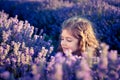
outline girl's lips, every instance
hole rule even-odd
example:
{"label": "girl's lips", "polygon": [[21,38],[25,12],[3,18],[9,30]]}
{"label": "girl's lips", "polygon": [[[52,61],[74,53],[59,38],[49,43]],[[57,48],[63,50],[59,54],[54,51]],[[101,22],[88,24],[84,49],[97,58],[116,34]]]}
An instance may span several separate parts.
{"label": "girl's lips", "polygon": [[65,49],[65,51],[70,49],[68,48],[63,48],[64,51]]}

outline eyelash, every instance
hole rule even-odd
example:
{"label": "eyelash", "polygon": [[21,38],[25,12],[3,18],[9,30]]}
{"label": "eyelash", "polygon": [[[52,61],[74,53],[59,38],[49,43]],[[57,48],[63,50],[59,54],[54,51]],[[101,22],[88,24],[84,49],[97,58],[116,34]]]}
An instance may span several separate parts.
{"label": "eyelash", "polygon": [[68,42],[72,42],[72,40],[67,40]]}

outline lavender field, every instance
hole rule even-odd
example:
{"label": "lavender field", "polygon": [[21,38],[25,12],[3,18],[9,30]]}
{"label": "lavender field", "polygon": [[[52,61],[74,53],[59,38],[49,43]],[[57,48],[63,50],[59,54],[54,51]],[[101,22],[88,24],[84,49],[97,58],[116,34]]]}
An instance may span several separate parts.
{"label": "lavender field", "polygon": [[[0,3],[0,80],[119,80],[120,78],[120,25],[120,1],[118,0],[23,0],[25,1],[19,0],[1,0]],[[61,55],[63,54],[62,53],[58,53],[57,54],[56,49],[58,45],[58,41],[61,28],[61,23],[65,20],[71,17],[77,15],[83,17],[85,17],[90,20],[94,23],[94,28],[96,33],[96,37],[97,37],[100,43],[101,50],[100,51],[101,54],[100,57],[92,57],[89,55],[85,55],[87,54],[91,54],[91,50],[90,50],[83,56],[77,56],[71,55],[66,57]]]}

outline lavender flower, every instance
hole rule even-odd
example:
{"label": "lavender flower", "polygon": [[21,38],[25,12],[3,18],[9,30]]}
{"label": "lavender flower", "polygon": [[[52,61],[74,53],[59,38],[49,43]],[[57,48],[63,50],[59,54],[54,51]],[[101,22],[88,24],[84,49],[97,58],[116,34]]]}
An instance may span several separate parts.
{"label": "lavender flower", "polygon": [[[31,8],[27,4],[27,6],[22,3],[27,2],[25,1],[21,2],[20,0],[19,1],[15,3],[21,6],[14,5],[14,2],[12,2],[12,6],[8,5],[6,1],[2,1],[1,0],[0,5],[5,2],[4,6],[0,6],[0,10],[1,9],[7,4],[7,11],[13,11],[13,13],[10,12],[10,14],[15,16],[15,17],[11,17],[3,11],[0,12],[0,79],[7,79],[16,80],[20,79],[25,80],[27,79],[32,80],[77,80],[81,79],[86,80],[92,80],[106,79],[119,80],[120,76],[120,61],[119,52],[110,49],[114,49],[119,51],[120,48],[119,43],[119,36],[118,38],[119,32],[119,13],[120,11],[118,7],[119,7],[117,2],[119,2],[118,0],[114,1],[100,0],[99,1],[93,0],[87,1],[89,0],[74,1],[76,0],[57,0],[54,2],[51,0],[41,0],[36,3],[41,4],[41,6],[37,5],[33,3]],[[94,22],[96,26],[94,27],[96,34],[100,40],[101,42],[105,42],[109,44],[109,46],[106,46],[108,45],[102,43],[100,47],[101,49],[101,53],[100,57],[93,57],[92,49],[88,49],[88,51],[84,53],[83,52],[83,56],[74,56],[69,53],[71,53],[70,51],[66,52],[66,56],[64,56],[60,53],[56,53],[55,57],[50,55],[53,55],[51,54],[54,48],[51,44],[52,43],[58,40],[56,40],[56,36],[58,36],[60,29],[60,24],[66,19],[75,15],[80,15],[89,19]],[[26,21],[19,20],[20,16],[21,17]],[[50,61],[46,61],[48,56],[50,57]],[[51,40],[45,41],[47,40],[44,40],[49,38],[53,39]],[[29,4],[31,1],[27,0]],[[10,8],[14,6],[17,8]],[[42,28],[42,30],[37,29],[39,28]],[[5,67],[2,70],[1,67]],[[17,13],[16,17],[14,14]],[[56,46],[57,41],[54,45]],[[41,8],[42,10],[44,12],[41,12]],[[51,11],[46,11],[48,9]],[[31,25],[35,25],[36,26],[31,26]],[[17,9],[19,8],[19,12]],[[44,11],[45,8],[45,13]],[[27,17],[30,16],[32,17]]]}

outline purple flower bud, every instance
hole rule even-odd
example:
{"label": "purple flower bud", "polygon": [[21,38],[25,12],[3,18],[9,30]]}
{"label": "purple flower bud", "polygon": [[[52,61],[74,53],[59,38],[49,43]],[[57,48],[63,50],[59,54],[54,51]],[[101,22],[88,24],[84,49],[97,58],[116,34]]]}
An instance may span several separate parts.
{"label": "purple flower bud", "polygon": [[0,75],[3,79],[8,80],[10,76],[10,73],[8,71],[4,71],[6,72],[0,73]]}

